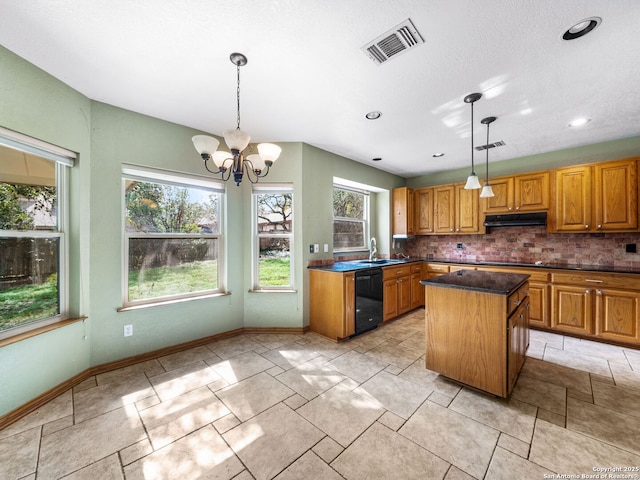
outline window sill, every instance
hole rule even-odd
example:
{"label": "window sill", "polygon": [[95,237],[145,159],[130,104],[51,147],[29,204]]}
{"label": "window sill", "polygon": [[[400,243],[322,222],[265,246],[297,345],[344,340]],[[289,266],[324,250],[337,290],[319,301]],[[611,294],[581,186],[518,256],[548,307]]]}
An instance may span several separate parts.
{"label": "window sill", "polygon": [[25,340],[47,332],[55,330],[77,322],[86,320],[88,317],[78,317],[80,318],[75,318],[63,320],[41,327],[9,337],[0,340],[0,348]]}
{"label": "window sill", "polygon": [[132,305],[128,305],[117,309],[117,312],[126,312],[139,310],[153,307],[170,305],[193,301],[197,300],[213,298],[231,295],[231,292],[224,292],[222,293],[217,293],[199,296],[176,299]]}
{"label": "window sill", "polygon": [[253,289],[248,291],[250,292],[248,293],[297,293],[297,290],[293,289]]}

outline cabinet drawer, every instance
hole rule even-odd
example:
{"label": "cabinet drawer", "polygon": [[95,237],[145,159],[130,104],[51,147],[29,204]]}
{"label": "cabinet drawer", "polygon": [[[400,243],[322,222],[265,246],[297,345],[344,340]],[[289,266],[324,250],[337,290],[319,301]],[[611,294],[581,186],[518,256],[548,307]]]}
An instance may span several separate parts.
{"label": "cabinet drawer", "polygon": [[410,267],[407,265],[399,267],[383,267],[383,280],[391,279],[410,275],[411,271]]}
{"label": "cabinet drawer", "polygon": [[621,288],[627,290],[640,290],[640,276],[628,274],[607,274],[580,272],[562,272],[562,273],[552,273],[552,283],[559,284],[583,286],[587,288],[602,288],[606,287],[611,288]]}
{"label": "cabinet drawer", "polygon": [[528,281],[519,288],[508,297],[507,310],[507,316],[510,316],[518,308],[528,295],[529,291],[529,286]]}
{"label": "cabinet drawer", "polygon": [[417,273],[421,274],[422,272],[422,263],[420,262],[412,264],[411,263],[410,270],[412,274]]}
{"label": "cabinet drawer", "polygon": [[525,274],[530,276],[529,281],[544,282],[549,282],[549,273],[546,271],[542,271],[536,267],[527,268],[509,267],[491,267],[479,266],[476,270],[483,271],[499,272],[512,273]]}
{"label": "cabinet drawer", "polygon": [[449,265],[445,264],[436,264],[428,263],[427,266],[427,272],[430,273],[449,273]]}

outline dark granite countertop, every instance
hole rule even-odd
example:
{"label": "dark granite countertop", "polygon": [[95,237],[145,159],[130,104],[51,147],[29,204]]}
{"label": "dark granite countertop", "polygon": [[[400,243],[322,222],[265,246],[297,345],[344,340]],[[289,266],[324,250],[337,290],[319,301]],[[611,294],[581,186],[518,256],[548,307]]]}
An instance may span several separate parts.
{"label": "dark granite countertop", "polygon": [[508,295],[514,291],[527,281],[530,275],[498,272],[486,272],[470,270],[460,270],[460,271],[442,275],[428,279],[419,281],[421,284],[426,285],[477,291],[496,294]]}
{"label": "dark granite countertop", "polygon": [[314,267],[309,267],[307,268],[338,272],[346,272],[370,268],[392,266],[426,261],[420,258],[412,258],[410,259],[387,259],[371,262],[367,260],[356,260],[340,262],[336,262],[331,265]]}

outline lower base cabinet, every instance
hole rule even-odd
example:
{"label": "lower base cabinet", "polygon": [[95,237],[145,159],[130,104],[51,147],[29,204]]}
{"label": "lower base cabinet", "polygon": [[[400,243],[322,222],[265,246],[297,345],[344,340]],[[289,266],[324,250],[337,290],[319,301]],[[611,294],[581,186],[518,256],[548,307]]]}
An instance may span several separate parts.
{"label": "lower base cabinet", "polygon": [[595,292],[595,336],[605,339],[618,342],[631,343],[640,343],[640,292],[611,289],[597,289]]}
{"label": "lower base cabinet", "polygon": [[343,273],[319,270],[310,270],[310,330],[336,341],[342,339],[347,338],[355,333],[355,272],[349,272]]}

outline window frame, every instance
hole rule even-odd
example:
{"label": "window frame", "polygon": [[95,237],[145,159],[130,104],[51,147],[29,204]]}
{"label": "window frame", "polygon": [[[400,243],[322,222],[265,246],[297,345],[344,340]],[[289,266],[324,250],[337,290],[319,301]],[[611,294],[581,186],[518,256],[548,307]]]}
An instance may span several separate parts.
{"label": "window frame", "polygon": [[[295,257],[294,253],[295,239],[294,231],[295,225],[295,201],[293,184],[274,184],[262,183],[252,185],[252,236],[253,240],[252,244],[252,291],[265,292],[292,291],[295,287]],[[264,285],[260,285],[260,274],[259,270],[260,262],[260,238],[287,238],[289,241],[289,255],[290,260],[289,269],[289,284],[276,286]],[[262,194],[291,194],[291,227],[289,233],[260,233],[258,227],[258,196]]]}
{"label": "window frame", "polygon": [[32,155],[55,163],[56,203],[56,226],[54,230],[0,230],[0,236],[8,238],[56,238],[58,242],[58,313],[49,317],[31,320],[24,324],[0,331],[0,340],[23,334],[37,329],[55,324],[68,319],[70,315],[69,310],[70,289],[69,278],[69,243],[68,236],[69,228],[70,186],[69,179],[70,171],[75,165],[77,154],[71,151],[26,135],[5,128],[0,126],[0,145]]}
{"label": "window frame", "polygon": [[[123,252],[122,259],[122,301],[123,309],[142,306],[151,306],[168,302],[202,298],[226,293],[225,270],[226,262],[224,244],[224,218],[226,194],[225,183],[219,180],[191,174],[131,165],[123,164],[121,177],[122,225]],[[200,239],[200,238],[217,240],[217,288],[134,300],[129,301],[129,240],[134,239]],[[161,233],[127,232],[126,227],[126,180],[130,180],[186,188],[195,188],[212,192],[218,194],[219,201],[218,210],[218,232],[212,233]]]}
{"label": "window frame", "polygon": [[332,190],[332,201],[335,190],[341,190],[362,195],[364,200],[364,219],[356,219],[349,217],[337,217],[333,208],[333,200],[332,203],[332,241],[335,230],[333,228],[336,220],[344,222],[347,222],[363,224],[363,244],[360,246],[341,248],[336,248],[335,243],[332,242],[333,250],[334,253],[358,252],[368,250],[367,240],[370,236],[370,193],[369,191],[348,186],[334,182]]}

